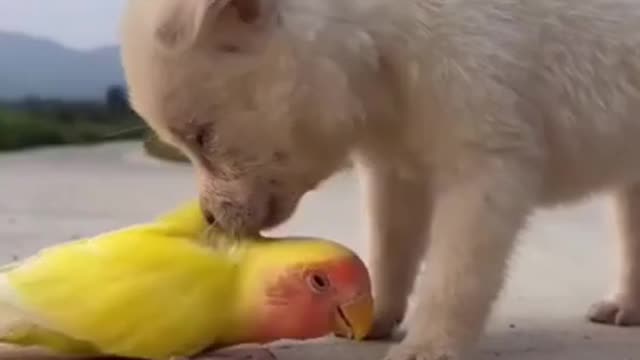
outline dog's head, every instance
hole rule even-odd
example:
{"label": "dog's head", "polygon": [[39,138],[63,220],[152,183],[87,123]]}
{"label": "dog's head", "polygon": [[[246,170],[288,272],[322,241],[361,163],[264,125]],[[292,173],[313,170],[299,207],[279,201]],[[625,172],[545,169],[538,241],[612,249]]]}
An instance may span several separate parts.
{"label": "dog's head", "polygon": [[351,140],[348,86],[343,74],[331,63],[306,52],[282,23],[279,0],[131,0],[123,21],[122,58],[133,107],[163,139],[175,145],[190,157],[198,174],[202,204],[207,215],[221,227],[234,232],[254,232],[277,225],[290,217],[302,196],[332,174],[345,159]]}

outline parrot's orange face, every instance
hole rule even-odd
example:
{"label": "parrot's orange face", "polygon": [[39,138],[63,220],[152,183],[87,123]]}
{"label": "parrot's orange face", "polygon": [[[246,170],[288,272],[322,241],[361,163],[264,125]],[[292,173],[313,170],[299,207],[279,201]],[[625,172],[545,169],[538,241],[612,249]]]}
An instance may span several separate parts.
{"label": "parrot's orange face", "polygon": [[258,320],[254,341],[259,342],[267,342],[279,339],[308,339],[321,337],[332,334],[352,339],[361,340],[368,334],[372,325],[373,313],[373,304],[369,274],[365,266],[356,255],[330,259],[323,262],[290,266],[284,269],[274,269],[274,276],[265,283],[263,302],[258,311]]}

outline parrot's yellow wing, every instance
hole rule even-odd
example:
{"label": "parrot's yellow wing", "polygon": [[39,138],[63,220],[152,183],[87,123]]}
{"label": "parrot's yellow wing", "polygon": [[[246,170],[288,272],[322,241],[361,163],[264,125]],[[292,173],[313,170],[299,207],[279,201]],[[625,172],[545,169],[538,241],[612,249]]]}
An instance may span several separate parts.
{"label": "parrot's yellow wing", "polygon": [[[190,238],[177,236],[178,232],[167,232],[166,222],[160,221],[156,223],[133,227],[87,240],[78,241],[50,248],[16,266],[9,267],[0,276],[0,317],[12,312],[14,319],[9,328],[0,328],[0,340],[26,345],[42,345],[42,338],[59,347],[69,347],[76,352],[96,350],[113,355],[167,360],[170,356],[186,356],[203,349],[216,341],[217,336],[227,327],[232,307],[237,265],[224,254],[199,245]],[[66,342],[68,338],[76,340],[72,345]],[[197,227],[197,221],[193,221],[191,231]],[[8,323],[3,318],[0,323]]]}
{"label": "parrot's yellow wing", "polygon": [[208,225],[200,208],[200,205],[198,201],[192,201],[185,204],[173,211],[158,218],[156,223],[166,227],[167,234],[170,234],[174,236],[182,236],[196,240],[202,237],[205,233],[208,227]]}
{"label": "parrot's yellow wing", "polygon": [[[3,342],[10,343],[14,345],[29,347],[36,346],[50,350],[60,354],[64,354],[68,356],[99,356],[103,354],[92,344],[69,337],[61,333],[53,331],[41,326],[35,326],[24,322],[22,326],[18,324],[8,332],[1,338]],[[0,315],[3,313],[0,308]]]}
{"label": "parrot's yellow wing", "polygon": [[[157,219],[156,223],[164,228],[167,235],[185,237],[191,240],[215,249],[226,251],[238,243],[238,238],[224,233],[210,226],[205,219],[198,201],[191,201],[182,206],[170,213],[162,216]],[[245,237],[243,241],[252,240],[257,240]]]}

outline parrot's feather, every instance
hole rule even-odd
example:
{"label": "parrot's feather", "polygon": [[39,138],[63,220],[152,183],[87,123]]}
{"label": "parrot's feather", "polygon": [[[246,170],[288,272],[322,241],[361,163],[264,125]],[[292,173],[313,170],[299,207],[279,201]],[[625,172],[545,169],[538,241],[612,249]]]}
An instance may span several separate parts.
{"label": "parrot's feather", "polygon": [[4,273],[12,270],[21,264],[18,262],[14,262],[1,266],[0,267],[0,273]]}
{"label": "parrot's feather", "polygon": [[210,225],[200,237],[199,242],[206,245],[211,248],[230,255],[234,254],[238,248],[244,249],[247,243],[259,240],[258,238],[252,238],[240,237],[224,233],[217,228]]}
{"label": "parrot's feather", "polygon": [[75,346],[91,341],[101,352],[128,357],[166,359],[175,356],[186,356],[205,348],[228,326],[237,265],[222,254],[197,244],[186,238],[166,235],[166,229],[162,225],[150,224],[130,228],[86,241],[74,242],[51,248],[27,260],[3,275],[6,279],[3,292],[0,285],[0,299],[7,298],[5,303],[15,307],[35,324],[46,324],[46,327],[22,327],[23,333],[17,338],[13,337],[14,343],[46,338],[50,344],[62,340],[57,334],[64,334],[75,341]]}
{"label": "parrot's feather", "polygon": [[157,223],[166,227],[168,235],[189,237],[192,240],[210,247],[224,252],[231,251],[234,246],[241,240],[226,234],[208,224],[200,208],[199,202],[192,201],[175,210],[163,215],[158,218]]}
{"label": "parrot's feather", "polygon": [[174,235],[187,237],[193,239],[199,238],[201,234],[203,234],[209,225],[200,209],[199,201],[192,201],[178,208],[159,217],[156,222],[157,224],[161,224],[167,228],[167,235]]}
{"label": "parrot's feather", "polygon": [[26,347],[39,347],[69,356],[79,356],[83,357],[98,356],[102,354],[99,350],[90,343],[71,338],[61,333],[57,332],[38,326],[25,324],[24,326],[15,328],[5,334],[0,334],[0,342]]}
{"label": "parrot's feather", "polygon": [[29,347],[34,346],[41,347],[69,355],[90,356],[97,355],[100,353],[92,344],[71,338],[61,333],[50,330],[43,326],[37,323],[37,319],[31,317],[16,305],[19,301],[19,297],[12,288],[5,274],[0,274],[0,342]]}
{"label": "parrot's feather", "polygon": [[30,323],[23,314],[10,303],[8,298],[13,296],[12,291],[9,287],[7,280],[0,274],[0,340],[5,338],[15,329],[26,324]]}

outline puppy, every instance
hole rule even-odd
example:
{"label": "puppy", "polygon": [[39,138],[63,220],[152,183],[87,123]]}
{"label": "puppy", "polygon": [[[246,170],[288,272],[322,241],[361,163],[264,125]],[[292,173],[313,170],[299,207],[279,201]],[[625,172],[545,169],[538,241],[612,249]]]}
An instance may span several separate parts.
{"label": "puppy", "polygon": [[203,206],[212,221],[232,232],[255,232],[277,225],[290,217],[301,197],[335,172],[349,156],[355,160],[367,191],[377,321],[373,337],[387,337],[403,317],[421,260],[427,265],[416,283],[417,305],[405,339],[387,355],[387,360],[459,360],[473,349],[503,284],[507,263],[518,234],[534,208],[575,201],[595,192],[611,191],[619,213],[619,269],[612,294],[589,311],[591,320],[613,325],[640,325],[640,81],[640,1],[634,0],[155,0],[130,0],[123,22],[122,55],[133,106],[162,137],[186,151],[197,169]]}

